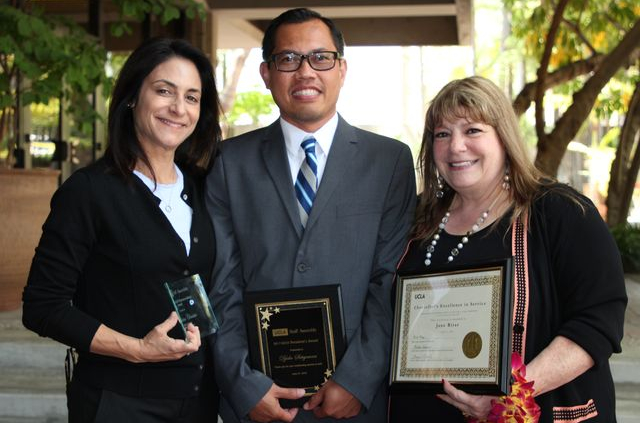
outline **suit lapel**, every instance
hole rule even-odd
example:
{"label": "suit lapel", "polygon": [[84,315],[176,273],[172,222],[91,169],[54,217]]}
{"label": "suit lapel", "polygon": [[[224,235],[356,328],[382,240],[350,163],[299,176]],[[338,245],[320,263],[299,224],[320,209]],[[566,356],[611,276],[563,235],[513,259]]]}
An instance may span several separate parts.
{"label": "suit lapel", "polygon": [[268,172],[273,181],[285,209],[299,237],[302,237],[302,228],[292,181],[290,175],[289,165],[282,130],[278,120],[268,127],[262,145],[262,155]]}
{"label": "suit lapel", "polygon": [[342,182],[344,174],[349,167],[357,152],[357,145],[358,141],[353,127],[347,123],[339,115],[339,121],[330,150],[326,165],[318,191],[306,226],[307,230],[313,225],[329,202],[333,193],[339,184]]}

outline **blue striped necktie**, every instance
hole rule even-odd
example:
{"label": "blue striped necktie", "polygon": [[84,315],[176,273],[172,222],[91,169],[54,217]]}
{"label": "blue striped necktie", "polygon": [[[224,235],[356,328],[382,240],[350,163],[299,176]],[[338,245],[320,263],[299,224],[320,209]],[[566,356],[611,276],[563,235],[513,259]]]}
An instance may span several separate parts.
{"label": "blue striped necktie", "polygon": [[316,195],[317,185],[317,162],[315,150],[316,140],[312,137],[302,141],[301,146],[305,153],[305,160],[303,161],[296,179],[295,186],[295,190],[298,201],[298,207],[303,228],[305,227]]}

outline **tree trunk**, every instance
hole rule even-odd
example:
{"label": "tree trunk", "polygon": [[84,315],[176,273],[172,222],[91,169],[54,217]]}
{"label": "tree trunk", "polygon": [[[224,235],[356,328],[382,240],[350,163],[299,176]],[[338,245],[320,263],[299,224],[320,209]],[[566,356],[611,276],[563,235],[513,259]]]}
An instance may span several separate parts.
{"label": "tree trunk", "polygon": [[562,18],[565,8],[570,0],[560,0],[555,8],[554,14],[546,36],[545,46],[537,73],[537,79],[538,83],[535,92],[535,128],[538,141],[538,145],[547,143],[549,138],[545,131],[544,106],[544,100],[546,85],[546,80],[548,73],[548,69],[552,52],[556,41],[556,37]]}
{"label": "tree trunk", "polygon": [[[2,143],[5,139],[8,132],[8,126],[10,109],[8,108],[4,108],[0,113],[0,145],[2,145]],[[2,164],[6,167],[7,167],[5,163]],[[7,141],[7,145],[11,142]]]}
{"label": "tree trunk", "polygon": [[587,118],[600,92],[622,65],[636,49],[640,42],[640,19],[634,25],[625,35],[619,44],[606,56],[601,65],[587,81],[581,89],[574,94],[572,104],[556,123],[555,127],[551,133],[539,138],[538,143],[538,153],[534,164],[542,171],[552,176],[556,175],[560,164],[569,143],[577,133]]}
{"label": "tree trunk", "polygon": [[237,57],[230,81],[223,89],[220,95],[221,110],[226,114],[232,109],[235,99],[237,87],[242,70],[250,52],[250,49],[244,49],[242,53]]}
{"label": "tree trunk", "polygon": [[607,224],[612,227],[626,222],[640,165],[640,82],[637,82],[621,132],[616,155],[611,167],[607,201]]}

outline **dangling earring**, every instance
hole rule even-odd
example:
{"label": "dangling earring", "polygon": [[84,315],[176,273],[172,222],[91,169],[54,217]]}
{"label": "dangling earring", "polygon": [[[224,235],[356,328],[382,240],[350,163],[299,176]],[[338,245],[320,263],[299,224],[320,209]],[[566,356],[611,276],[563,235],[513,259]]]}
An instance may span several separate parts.
{"label": "dangling earring", "polygon": [[502,189],[506,191],[509,191],[511,186],[509,170],[509,166],[507,165],[505,168],[504,177],[503,175]]}
{"label": "dangling earring", "polygon": [[436,198],[440,199],[443,198],[444,194],[444,181],[442,177],[437,173],[436,181],[437,187],[436,194]]}

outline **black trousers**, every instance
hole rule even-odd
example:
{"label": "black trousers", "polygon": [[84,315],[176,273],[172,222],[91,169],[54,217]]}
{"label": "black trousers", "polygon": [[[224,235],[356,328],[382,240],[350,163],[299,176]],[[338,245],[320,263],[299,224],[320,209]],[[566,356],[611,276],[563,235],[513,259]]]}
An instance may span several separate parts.
{"label": "black trousers", "polygon": [[69,415],[69,423],[124,423],[128,422],[143,423],[215,423],[217,419],[219,402],[219,391],[210,390],[202,392],[199,396],[183,399],[172,399],[142,398],[126,396],[110,391],[90,387],[75,379],[67,386],[67,403]]}

